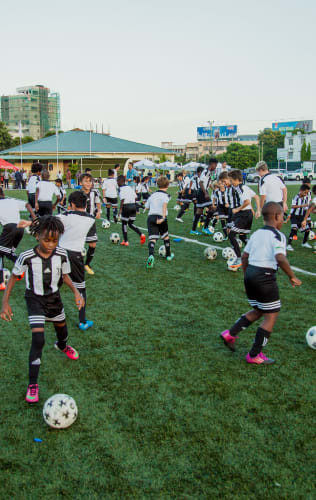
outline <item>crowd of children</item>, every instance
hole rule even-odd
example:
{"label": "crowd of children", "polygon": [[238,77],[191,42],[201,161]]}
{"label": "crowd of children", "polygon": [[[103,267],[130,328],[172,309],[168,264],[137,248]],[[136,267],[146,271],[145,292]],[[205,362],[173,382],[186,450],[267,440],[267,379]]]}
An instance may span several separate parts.
{"label": "crowd of children", "polygon": [[[28,203],[6,197],[0,188],[0,219],[3,229],[0,239],[0,289],[5,290],[2,307],[1,318],[11,322],[13,314],[9,302],[14,283],[26,273],[26,288],[25,297],[32,337],[29,359],[29,384],[26,396],[26,402],[34,403],[38,401],[38,377],[44,343],[44,327],[46,321],[53,322],[57,337],[55,348],[74,360],[79,358],[77,351],[67,343],[68,334],[63,305],[59,290],[64,281],[73,292],[79,312],[78,328],[85,331],[93,326],[93,321],[86,318],[86,304],[87,300],[85,273],[94,274],[91,264],[98,239],[95,220],[101,217],[101,198],[105,206],[107,219],[113,214],[114,224],[121,220],[123,240],[120,245],[129,246],[127,229],[131,229],[139,235],[141,246],[146,242],[146,237],[135,224],[136,215],[141,208],[148,213],[148,250],[147,269],[153,269],[155,261],[155,244],[159,238],[164,242],[166,260],[171,262],[174,257],[171,248],[168,227],[169,180],[164,175],[157,179],[158,190],[152,193],[149,187],[149,176],[134,177],[134,182],[127,185],[124,175],[118,175],[119,165],[108,171],[108,178],[102,182],[102,199],[89,171],[80,176],[81,189],[71,193],[67,202],[61,179],[50,183],[48,172],[39,164],[34,164],[28,186]],[[183,222],[182,218],[193,203],[193,223],[190,235],[211,235],[210,224],[214,227],[220,221],[225,238],[229,240],[236,256],[230,267],[233,271],[242,266],[245,273],[245,286],[247,297],[253,309],[244,315],[229,329],[221,332],[221,338],[230,350],[234,350],[238,333],[263,317],[257,331],[254,343],[246,358],[247,363],[268,364],[274,362],[261,352],[270,335],[280,309],[280,300],[276,280],[276,271],[278,266],[287,274],[293,286],[301,284],[292,271],[286,258],[286,249],[293,251],[292,243],[299,230],[304,233],[303,246],[309,248],[310,214],[316,207],[316,186],[312,190],[315,197],[311,203],[310,186],[304,183],[294,198],[288,219],[291,223],[291,230],[287,243],[284,235],[280,232],[284,219],[283,205],[269,201],[262,207],[262,214],[265,225],[249,238],[253,219],[261,216],[261,207],[258,195],[248,186],[244,185],[241,170],[222,171],[214,183],[213,175],[218,162],[212,158],[207,168],[199,167],[191,178],[183,173],[178,174],[179,191],[177,200],[181,207],[175,221]],[[36,247],[16,255],[16,249],[27,226],[38,243]],[[3,284],[3,261],[5,257],[14,262],[12,274],[7,287]],[[20,220],[20,210],[29,210],[31,220]],[[238,238],[246,245],[242,256]],[[202,220],[202,233],[197,229]],[[54,217],[53,212],[57,206],[58,214]],[[85,261],[85,243],[88,247]],[[252,206],[252,199],[256,205],[256,211]]]}

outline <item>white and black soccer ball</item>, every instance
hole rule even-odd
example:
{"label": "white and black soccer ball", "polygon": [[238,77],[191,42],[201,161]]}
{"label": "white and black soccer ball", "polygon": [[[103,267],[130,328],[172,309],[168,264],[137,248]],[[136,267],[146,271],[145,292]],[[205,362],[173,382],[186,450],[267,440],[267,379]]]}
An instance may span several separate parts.
{"label": "white and black soccer ball", "polygon": [[179,211],[181,207],[180,208],[180,204],[179,206],[178,204],[174,206],[174,210]]}
{"label": "white and black soccer ball", "polygon": [[307,331],[306,336],[306,340],[309,347],[315,350],[316,350],[316,326],[313,326]]}
{"label": "white and black soccer ball", "polygon": [[208,227],[208,228],[212,235],[213,233],[214,235],[215,229],[212,225],[211,225],[209,226]]}
{"label": "white and black soccer ball", "polygon": [[158,253],[159,253],[159,256],[165,258],[166,256],[166,250],[165,245],[161,245],[163,246],[160,246]]}
{"label": "white and black soccer ball", "polygon": [[10,278],[11,274],[9,270],[5,268],[3,268],[3,276],[5,285],[7,285],[8,282]]}
{"label": "white and black soccer ball", "polygon": [[217,256],[217,252],[215,248],[210,246],[211,247],[207,247],[204,251],[204,256],[209,260],[215,260]]}
{"label": "white and black soccer ball", "polygon": [[238,269],[237,267],[233,267],[231,266],[235,264],[236,257],[232,257],[234,258],[229,258],[227,262],[227,266],[228,270],[233,271],[237,271]]}
{"label": "white and black soccer ball", "polygon": [[78,414],[78,409],[75,400],[71,396],[64,394],[55,394],[48,399],[45,403],[43,409],[43,417],[45,422],[51,427],[57,429],[64,429],[70,426],[74,423],[77,418]]}
{"label": "white and black soccer ball", "polygon": [[120,241],[120,235],[117,233],[112,233],[110,237],[110,241],[114,244],[118,244]]}
{"label": "white and black soccer ball", "polygon": [[219,232],[216,232],[213,236],[214,241],[217,242],[222,242],[224,238],[223,234],[222,233],[218,231]]}
{"label": "white and black soccer ball", "polygon": [[315,234],[312,230],[311,232],[310,230],[308,238],[310,240],[314,240],[315,238]]}
{"label": "white and black soccer ball", "polygon": [[222,251],[222,257],[226,260],[234,258],[236,258],[236,255],[234,251],[231,247],[225,247]]}
{"label": "white and black soccer ball", "polygon": [[109,220],[103,220],[102,223],[102,228],[106,229],[110,228],[111,224]]}
{"label": "white and black soccer ball", "polygon": [[86,256],[87,252],[86,248],[83,248],[82,252],[81,250],[81,254],[84,258]]}

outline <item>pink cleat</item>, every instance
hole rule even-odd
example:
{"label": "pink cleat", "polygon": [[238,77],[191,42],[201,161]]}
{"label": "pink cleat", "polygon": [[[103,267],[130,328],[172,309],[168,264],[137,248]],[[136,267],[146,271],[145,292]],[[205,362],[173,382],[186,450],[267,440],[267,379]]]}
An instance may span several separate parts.
{"label": "pink cleat", "polygon": [[228,347],[231,351],[235,352],[236,350],[235,346],[234,345],[235,341],[239,338],[236,336],[231,336],[229,330],[224,330],[220,335],[220,337],[223,341],[227,348]]}
{"label": "pink cleat", "polygon": [[261,352],[256,356],[255,357],[251,357],[249,353],[246,356],[246,362],[252,364],[272,364],[276,361],[266,356]]}
{"label": "pink cleat", "polygon": [[74,348],[69,345],[68,344],[64,350],[63,350],[58,347],[57,342],[54,344],[56,349],[66,354],[67,357],[73,360],[77,360],[79,358],[79,354]]}
{"label": "pink cleat", "polygon": [[39,399],[39,392],[38,385],[36,384],[30,384],[28,387],[25,399],[25,401],[29,403],[29,404],[33,404],[38,403]]}

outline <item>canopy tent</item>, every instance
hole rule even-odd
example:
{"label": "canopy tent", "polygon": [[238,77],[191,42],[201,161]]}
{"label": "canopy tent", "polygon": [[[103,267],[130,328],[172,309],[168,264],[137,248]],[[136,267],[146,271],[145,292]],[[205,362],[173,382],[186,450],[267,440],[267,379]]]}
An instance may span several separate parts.
{"label": "canopy tent", "polygon": [[5,169],[17,171],[20,170],[19,168],[3,159],[0,158],[0,169]]}
{"label": "canopy tent", "polygon": [[177,164],[170,161],[167,161],[157,165],[157,168],[160,170],[167,170],[165,171],[174,170],[181,170],[181,166],[180,166]]}
{"label": "canopy tent", "polygon": [[137,169],[142,170],[146,169],[149,170],[153,170],[157,168],[157,164],[156,164],[150,160],[146,159],[143,159],[133,164],[133,168],[134,167]]}

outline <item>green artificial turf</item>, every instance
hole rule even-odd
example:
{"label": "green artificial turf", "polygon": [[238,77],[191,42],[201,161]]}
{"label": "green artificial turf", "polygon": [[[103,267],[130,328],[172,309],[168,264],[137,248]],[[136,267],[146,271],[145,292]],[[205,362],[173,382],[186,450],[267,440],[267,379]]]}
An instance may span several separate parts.
{"label": "green artificial turf", "polygon": [[[242,272],[228,272],[219,251],[216,261],[207,261],[203,255],[204,247],[186,242],[172,243],[175,258],[171,263],[159,257],[157,244],[155,269],[146,270],[147,244],[141,247],[137,235],[129,231],[130,245],[127,249],[109,241],[110,232],[122,230],[113,225],[105,231],[98,222],[99,240],[93,264],[96,276],[87,276],[87,317],[96,323],[87,333],[77,330],[77,314],[71,292],[64,286],[62,292],[70,336],[69,342],[81,353],[79,361],[71,361],[53,348],[55,337],[53,327],[48,324],[39,382],[41,403],[30,408],[24,401],[27,384],[27,363],[31,337],[24,302],[24,280],[17,283],[10,301],[15,315],[12,323],[1,322],[0,347],[1,402],[0,407],[0,498],[29,499],[182,499],[298,499],[311,500],[315,498],[315,352],[306,345],[305,336],[307,329],[315,323],[315,276],[297,275],[304,282],[300,289],[292,289],[287,278],[281,271],[278,278],[283,306],[274,331],[265,352],[278,361],[272,366],[246,365],[244,358],[252,342],[256,327],[241,333],[236,354],[229,352],[219,340],[219,333],[249,309],[243,289]],[[42,407],[46,399],[54,393],[68,393],[77,401],[79,416],[73,426],[63,431],[50,429],[42,419]],[[173,197],[169,205],[169,227],[171,233],[189,237],[193,209],[184,215],[185,224],[174,222],[175,189],[170,189]],[[302,247],[299,241],[294,243],[296,251],[288,257],[293,264],[314,273],[316,255]],[[34,239],[26,233],[18,251],[34,247]],[[137,224],[146,228],[146,215],[139,214]],[[289,200],[298,189],[292,185],[289,189]],[[211,242],[212,238],[200,236],[202,242]],[[14,197],[24,197],[24,193],[14,192]],[[42,438],[42,443],[33,442],[34,437]],[[285,235],[291,230],[287,224],[284,228]]]}

